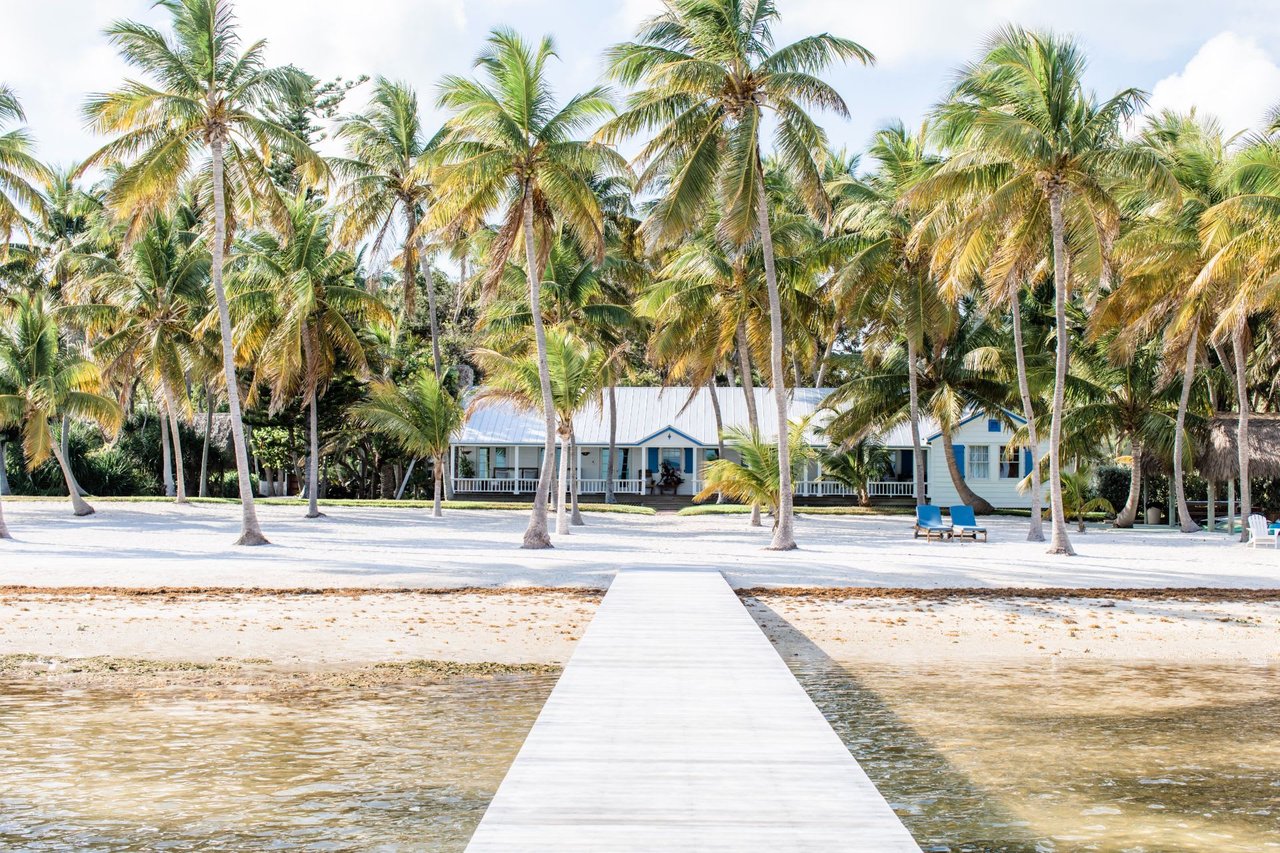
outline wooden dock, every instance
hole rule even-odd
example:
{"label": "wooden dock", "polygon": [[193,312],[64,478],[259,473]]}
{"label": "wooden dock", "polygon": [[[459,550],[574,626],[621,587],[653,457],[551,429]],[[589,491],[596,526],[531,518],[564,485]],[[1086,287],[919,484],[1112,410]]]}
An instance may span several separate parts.
{"label": "wooden dock", "polygon": [[920,852],[909,833],[837,736],[718,572],[628,570],[618,574],[470,842],[468,853],[499,851],[828,851]]}

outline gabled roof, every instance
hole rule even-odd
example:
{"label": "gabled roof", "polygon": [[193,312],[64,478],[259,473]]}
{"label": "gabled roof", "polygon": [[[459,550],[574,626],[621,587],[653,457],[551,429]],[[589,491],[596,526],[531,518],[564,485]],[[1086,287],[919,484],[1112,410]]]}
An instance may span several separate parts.
{"label": "gabled roof", "polygon": [[[691,401],[691,387],[620,387],[616,389],[617,409],[617,443],[624,445],[639,445],[670,428],[696,444],[713,448],[717,443],[714,411],[708,388],[698,388]],[[545,431],[539,412],[520,409],[505,401],[493,401],[472,413],[454,443],[466,445],[543,445]],[[578,443],[584,445],[607,445],[609,441],[609,421],[606,397],[589,405],[573,419]],[[749,424],[745,395],[741,387],[719,387],[716,392],[725,428],[746,428]],[[831,390],[818,388],[789,389],[791,418],[796,419],[812,414]],[[776,411],[772,390],[758,387],[754,395],[762,436],[771,441],[776,437]],[[816,444],[823,444],[811,427],[809,439]]]}
{"label": "gabled roof", "polygon": [[[980,418],[984,418],[989,417],[985,411],[978,410],[972,412],[957,423],[955,428],[958,429]],[[1026,424],[1026,418],[1006,408],[1000,409],[1011,419],[1018,423],[1022,424]],[[933,430],[928,437],[924,439],[924,443],[930,443],[940,438],[942,435],[940,428],[935,422]]]}

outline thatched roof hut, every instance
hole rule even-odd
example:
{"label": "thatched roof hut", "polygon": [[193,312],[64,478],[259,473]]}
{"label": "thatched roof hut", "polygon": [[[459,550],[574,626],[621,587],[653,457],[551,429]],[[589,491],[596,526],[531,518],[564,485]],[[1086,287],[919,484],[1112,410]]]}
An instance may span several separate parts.
{"label": "thatched roof hut", "polygon": [[[1210,421],[1207,438],[1196,461],[1198,472],[1207,480],[1219,482],[1238,478],[1237,431],[1238,420],[1234,414],[1219,414]],[[1249,420],[1250,478],[1280,478],[1280,414],[1252,414]]]}
{"label": "thatched roof hut", "polygon": [[[211,445],[216,446],[230,447],[232,442],[231,417],[229,413],[215,412],[212,417],[212,427],[210,441]],[[190,425],[199,436],[203,437],[206,425],[207,413],[203,412],[196,412]]]}

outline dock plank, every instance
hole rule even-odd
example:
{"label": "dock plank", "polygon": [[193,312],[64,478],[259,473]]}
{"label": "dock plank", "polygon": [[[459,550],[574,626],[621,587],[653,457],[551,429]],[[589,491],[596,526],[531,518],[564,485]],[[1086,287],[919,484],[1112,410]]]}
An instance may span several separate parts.
{"label": "dock plank", "polygon": [[503,851],[831,851],[919,852],[918,846],[786,666],[719,572],[626,570],[615,579],[472,838],[468,853]]}

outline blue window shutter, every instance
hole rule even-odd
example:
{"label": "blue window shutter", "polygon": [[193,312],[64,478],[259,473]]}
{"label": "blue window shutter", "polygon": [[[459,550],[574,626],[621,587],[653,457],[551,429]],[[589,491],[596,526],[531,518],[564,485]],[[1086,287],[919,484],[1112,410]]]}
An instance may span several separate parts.
{"label": "blue window shutter", "polygon": [[915,455],[913,449],[900,452],[902,463],[901,467],[902,475],[906,477],[914,477],[914,463]]}
{"label": "blue window shutter", "polygon": [[1001,432],[1002,427],[1000,421],[994,418],[989,418],[987,424],[988,432],[997,433]]}
{"label": "blue window shutter", "polygon": [[655,474],[659,471],[658,456],[658,448],[650,447],[647,452],[647,468]]}
{"label": "blue window shutter", "polygon": [[953,451],[959,473],[962,479],[965,477],[965,445],[953,445]]}
{"label": "blue window shutter", "polygon": [[1027,476],[1031,473],[1033,462],[1033,455],[1030,449],[1024,449],[1023,457],[1024,469],[1022,472],[1023,476]]}
{"label": "blue window shutter", "polygon": [[694,471],[693,454],[693,448],[685,448],[684,455],[684,472],[690,474]]}

